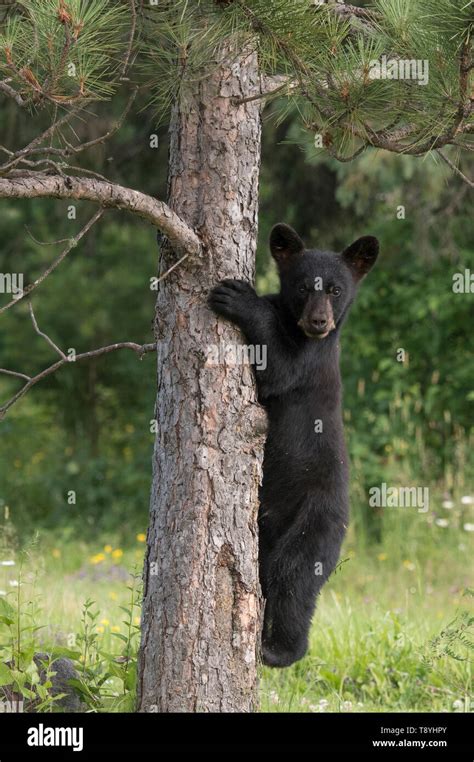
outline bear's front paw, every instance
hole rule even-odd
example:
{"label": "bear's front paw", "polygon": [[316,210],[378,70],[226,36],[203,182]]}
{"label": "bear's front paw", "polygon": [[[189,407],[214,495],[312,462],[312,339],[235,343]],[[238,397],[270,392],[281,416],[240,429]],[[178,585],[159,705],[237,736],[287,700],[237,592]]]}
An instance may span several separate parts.
{"label": "bear's front paw", "polygon": [[250,284],[243,281],[231,279],[226,279],[211,290],[208,301],[209,307],[217,314],[232,320],[238,320],[249,315],[249,313],[257,307],[259,302],[259,298]]}

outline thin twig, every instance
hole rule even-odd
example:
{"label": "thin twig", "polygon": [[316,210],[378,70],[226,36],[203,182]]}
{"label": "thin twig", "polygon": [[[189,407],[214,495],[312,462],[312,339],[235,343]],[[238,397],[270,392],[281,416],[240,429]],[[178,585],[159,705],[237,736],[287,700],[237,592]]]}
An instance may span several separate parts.
{"label": "thin twig", "polygon": [[69,174],[72,172],[77,173],[81,173],[88,176],[93,177],[106,182],[109,182],[109,180],[106,176],[92,170],[86,169],[85,168],[73,165],[67,165],[66,168]]}
{"label": "thin twig", "polygon": [[[43,133],[38,136],[22,149],[14,153],[11,161],[1,166],[0,171],[7,171],[11,167],[15,166],[18,161],[36,151],[34,151],[39,145],[47,140],[57,130],[68,121],[79,113],[82,109],[84,105],[79,108],[74,109],[71,111],[67,111],[63,116],[48,127]],[[49,149],[37,149],[46,152]]]}
{"label": "thin twig", "polygon": [[[106,141],[120,129],[132,106],[137,94],[138,89],[134,87],[125,108],[114,125],[104,134],[99,137],[76,146],[69,143],[63,138],[66,148],[40,145],[55,133],[66,122],[78,114],[81,109],[70,112],[57,121],[41,135],[25,147],[10,156],[9,160],[0,167],[0,172],[5,175],[12,169],[21,163],[31,166],[36,166],[29,157],[42,154],[67,158],[72,155],[76,155]],[[73,168],[85,173],[107,179],[92,171],[80,168]],[[43,161],[51,161],[47,159]]]}
{"label": "thin twig", "polygon": [[21,378],[25,380],[30,381],[31,377],[25,374],[18,372],[0,368],[0,373],[8,375],[15,377]]}
{"label": "thin twig", "polygon": [[43,246],[50,246],[57,245],[67,243],[72,239],[68,238],[58,239],[54,241],[41,241],[35,237],[29,228],[25,225],[25,229],[30,238],[32,239],[35,244]]}
{"label": "thin twig", "polygon": [[129,64],[132,52],[136,29],[137,21],[137,13],[135,5],[135,0],[130,0],[130,5],[132,17],[131,22],[129,38],[126,52],[120,74],[121,78],[125,77]]}
{"label": "thin twig", "polygon": [[467,177],[443,152],[438,148],[437,153],[442,159],[461,179],[468,185],[472,188],[474,188],[474,182]]}
{"label": "thin twig", "polygon": [[84,353],[75,356],[74,359],[66,357],[62,358],[58,361],[33,377],[27,377],[17,373],[0,369],[0,373],[4,373],[29,379],[25,385],[10,399],[2,406],[0,406],[0,422],[4,418],[8,410],[34,386],[42,380],[55,372],[64,365],[70,362],[74,362],[96,357],[107,354],[120,349],[132,349],[141,360],[145,354],[155,352],[157,347],[155,342],[141,345],[133,342],[121,342]]}
{"label": "thin twig", "polygon": [[162,281],[184,261],[189,257],[189,253],[183,256],[166,271],[156,280],[156,284]]}
{"label": "thin twig", "polygon": [[81,230],[71,239],[65,239],[69,241],[68,245],[53,262],[33,283],[26,286],[21,294],[0,309],[0,315],[26,296],[30,295],[61,263],[82,238],[88,233],[91,228],[102,216],[105,210],[101,207],[93,216]]}
{"label": "thin twig", "polygon": [[78,146],[70,146],[69,150],[73,153],[77,154],[106,141],[120,129],[131,108],[136,97],[137,96],[138,88],[134,87],[131,93],[128,101],[123,111],[114,125],[103,135],[95,139],[89,141]]}
{"label": "thin twig", "polygon": [[39,329],[36,318],[34,314],[33,307],[31,301],[28,303],[30,315],[33,325],[35,332],[41,337],[50,345],[52,349],[58,353],[63,360],[67,360],[65,353],[60,349],[50,337]]}
{"label": "thin twig", "polygon": [[254,95],[243,98],[237,98],[233,99],[234,105],[240,105],[255,101],[261,99],[270,97],[279,93],[286,89],[290,90],[292,88],[296,87],[296,84],[289,81],[280,85],[269,91],[264,92],[260,92]]}

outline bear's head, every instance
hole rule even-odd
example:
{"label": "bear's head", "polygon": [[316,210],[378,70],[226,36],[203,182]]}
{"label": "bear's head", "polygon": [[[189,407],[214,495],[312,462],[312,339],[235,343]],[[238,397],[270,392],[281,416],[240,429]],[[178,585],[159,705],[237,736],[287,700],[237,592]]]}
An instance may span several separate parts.
{"label": "bear's head", "polygon": [[280,293],[283,303],[295,320],[298,326],[308,338],[323,340],[341,324],[355,296],[359,283],[373,266],[378,256],[379,246],[378,240],[371,236],[365,236],[358,239],[344,250],[341,254],[313,249],[305,249],[303,242],[299,236],[289,225],[278,224],[271,230],[270,241],[271,252],[278,265],[281,286]]}

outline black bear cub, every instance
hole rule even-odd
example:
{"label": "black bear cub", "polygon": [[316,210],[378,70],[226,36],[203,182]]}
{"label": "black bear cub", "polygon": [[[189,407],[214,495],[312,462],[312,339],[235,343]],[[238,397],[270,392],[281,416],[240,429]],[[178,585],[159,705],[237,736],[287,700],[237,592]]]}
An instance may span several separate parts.
{"label": "black bear cub", "polygon": [[270,248],[279,270],[281,293],[259,297],[249,283],[237,280],[225,280],[212,290],[208,301],[213,311],[239,325],[249,344],[266,347],[266,361],[255,371],[259,400],[268,414],[268,433],[265,448],[259,515],[259,559],[261,588],[266,601],[262,639],[263,663],[276,667],[286,667],[304,656],[308,645],[308,635],[318,593],[337,564],[348,520],[348,462],[343,433],[339,360],[339,332],[355,297],[358,285],[375,263],[379,247],[377,239],[370,236],[360,238],[339,254],[313,249],[307,250],[297,233],[288,226],[278,223],[271,232]]}

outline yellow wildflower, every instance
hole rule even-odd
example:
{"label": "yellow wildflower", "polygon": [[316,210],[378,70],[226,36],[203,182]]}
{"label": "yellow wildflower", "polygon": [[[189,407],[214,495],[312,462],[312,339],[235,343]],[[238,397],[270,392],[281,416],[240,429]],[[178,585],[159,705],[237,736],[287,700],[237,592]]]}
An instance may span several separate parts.
{"label": "yellow wildflower", "polygon": [[102,553],[100,553],[95,555],[90,558],[90,563],[94,564],[98,564],[104,561],[106,556]]}

